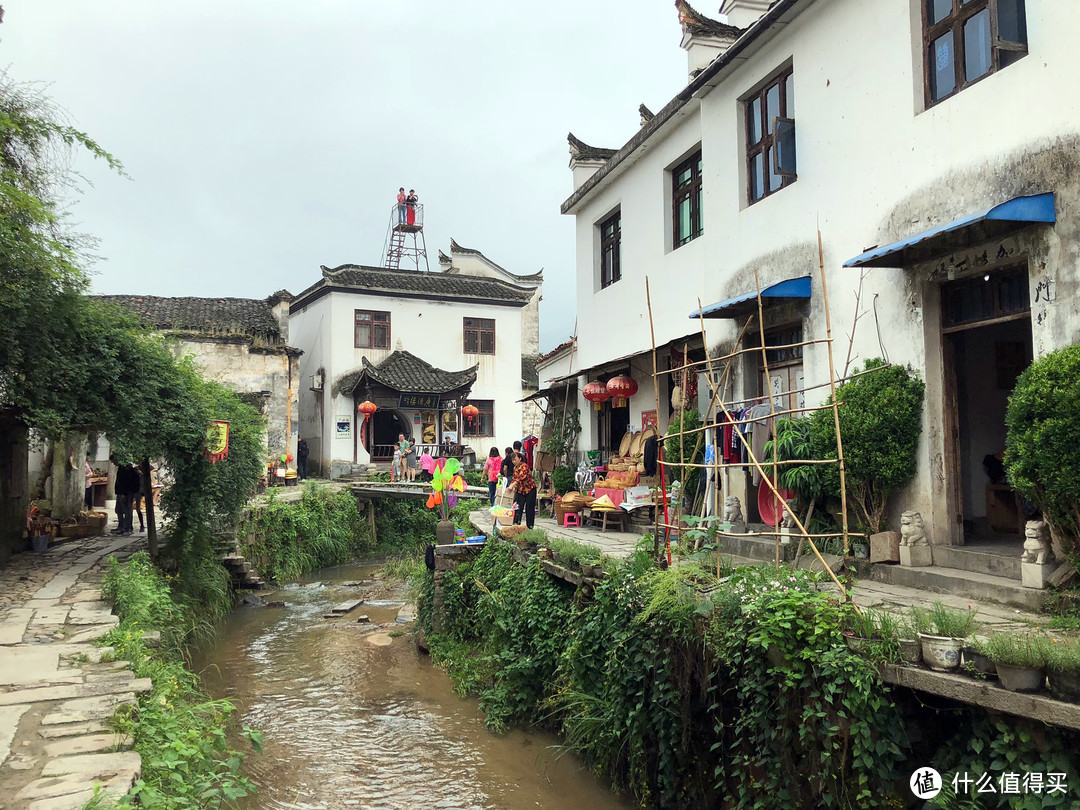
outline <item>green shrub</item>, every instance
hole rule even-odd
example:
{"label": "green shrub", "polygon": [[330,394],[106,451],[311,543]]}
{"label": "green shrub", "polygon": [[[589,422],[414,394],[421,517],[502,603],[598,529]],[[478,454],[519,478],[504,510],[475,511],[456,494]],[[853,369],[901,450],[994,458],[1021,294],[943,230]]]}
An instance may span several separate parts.
{"label": "green shrub", "polygon": [[1020,667],[1043,668],[1047,662],[1047,639],[1029,632],[1013,631],[993,633],[981,646],[980,651],[996,663]]}
{"label": "green shrub", "polygon": [[464,470],[460,473],[469,486],[485,488],[489,485],[485,474],[482,469],[474,469],[472,470]]}
{"label": "green shrub", "polygon": [[1035,505],[1060,537],[1065,556],[1080,571],[1080,550],[1077,539],[1080,535],[1080,346],[1074,345],[1058,350],[1037,360],[1021,374],[1010,396],[1006,419],[1007,432],[1005,465],[1010,484]]}
{"label": "green shrub", "polygon": [[565,466],[559,466],[554,469],[552,473],[552,483],[556,493],[560,496],[574,489],[576,485],[575,480],[575,473],[572,468]]}
{"label": "green shrub", "polygon": [[700,468],[683,465],[702,463],[704,455],[704,443],[703,434],[695,431],[703,425],[697,409],[686,409],[681,415],[673,415],[669,428],[669,435],[664,444],[664,459],[669,465],[665,471],[668,487],[675,480],[681,481],[684,500],[692,500],[697,492]]}
{"label": "green shrub", "polygon": [[[867,361],[864,374],[836,388],[836,400],[841,403],[839,418],[845,463],[846,485],[849,510],[853,508],[868,534],[882,531],[889,497],[912,480],[917,469],[917,452],[922,426],[922,408],[925,386],[910,369],[889,365],[879,358]],[[837,459],[837,444],[833,410],[827,409],[812,413],[810,421],[812,459]],[[840,496],[839,465],[821,465],[826,492],[834,496]]]}

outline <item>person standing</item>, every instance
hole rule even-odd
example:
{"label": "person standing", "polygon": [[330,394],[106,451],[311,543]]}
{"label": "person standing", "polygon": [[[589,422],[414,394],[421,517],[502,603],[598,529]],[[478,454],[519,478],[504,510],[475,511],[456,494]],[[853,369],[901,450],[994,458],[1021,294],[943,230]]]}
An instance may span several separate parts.
{"label": "person standing", "polygon": [[399,224],[405,224],[407,217],[407,200],[404,188],[401,187],[397,196],[398,218]]}
{"label": "person standing", "polygon": [[129,463],[119,463],[114,456],[111,461],[117,466],[117,470],[115,483],[117,528],[112,531],[113,534],[132,534],[132,519],[133,499],[138,490],[138,474]]}
{"label": "person standing", "polygon": [[307,464],[309,453],[309,449],[307,441],[301,438],[298,442],[297,449],[297,470],[299,480],[304,480],[308,477],[307,468]]}
{"label": "person standing", "polygon": [[489,498],[490,506],[494,506],[498,480],[500,473],[502,463],[502,459],[497,447],[494,446],[490,448],[489,455],[485,462],[483,469],[487,479],[488,483]]}
{"label": "person standing", "polygon": [[131,466],[135,476],[134,480],[137,481],[137,488],[132,497],[132,510],[128,511],[129,533],[133,533],[133,526],[132,511],[139,515],[140,525],[140,532],[145,531],[145,522],[142,510],[142,505],[144,494],[143,478],[139,469],[133,463]]}
{"label": "person standing", "polygon": [[536,485],[532,472],[525,463],[524,457],[515,453],[514,474],[512,487],[514,491],[515,511],[513,520],[515,525],[520,525],[523,514],[528,529],[534,528],[536,505]]}
{"label": "person standing", "polygon": [[416,446],[416,441],[410,438],[409,443],[409,450],[406,456],[406,469],[409,482],[415,482],[419,467],[419,461]]}
{"label": "person standing", "polygon": [[407,225],[416,225],[416,207],[418,203],[418,197],[413,189],[410,189],[409,193],[406,199],[407,213]]}
{"label": "person standing", "polygon": [[85,480],[85,485],[84,500],[85,506],[88,511],[93,507],[93,499],[92,492],[93,486],[92,481],[93,471],[90,462],[90,453],[86,453],[85,468],[84,472]]}
{"label": "person standing", "polygon": [[405,438],[403,433],[399,433],[397,447],[400,457],[398,472],[400,481],[406,479],[407,461],[407,457],[411,450],[410,442]]}
{"label": "person standing", "polygon": [[504,478],[509,482],[512,478],[514,473],[514,466],[513,462],[514,452],[512,447],[508,447],[504,450],[505,454],[500,467],[500,476]]}

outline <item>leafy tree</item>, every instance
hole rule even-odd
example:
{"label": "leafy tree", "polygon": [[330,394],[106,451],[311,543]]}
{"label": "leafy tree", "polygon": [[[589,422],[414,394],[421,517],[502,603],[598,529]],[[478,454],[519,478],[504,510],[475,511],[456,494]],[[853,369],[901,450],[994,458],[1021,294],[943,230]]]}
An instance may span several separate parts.
{"label": "leafy tree", "polygon": [[1010,484],[1037,507],[1062,541],[1063,549],[1074,566],[1080,569],[1080,549],[1076,540],[1080,535],[1080,444],[1077,427],[1080,422],[1080,346],[1073,345],[1053,352],[1037,360],[1021,374],[1009,399],[1006,421],[1007,434],[1005,464]]}
{"label": "leafy tree", "polygon": [[[925,385],[910,369],[887,364],[879,358],[867,361],[863,374],[836,388],[843,447],[849,508],[854,504],[859,520],[871,534],[882,530],[888,498],[911,480],[917,469],[917,450],[922,427],[922,408]],[[810,425],[811,443],[814,459],[836,458],[837,442],[832,409],[813,412]],[[839,465],[823,465],[825,489],[830,495],[840,496]]]}

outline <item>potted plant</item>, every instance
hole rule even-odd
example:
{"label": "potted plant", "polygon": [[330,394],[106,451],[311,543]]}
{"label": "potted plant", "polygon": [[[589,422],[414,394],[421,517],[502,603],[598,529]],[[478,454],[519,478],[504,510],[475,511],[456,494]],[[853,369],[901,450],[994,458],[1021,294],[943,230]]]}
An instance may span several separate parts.
{"label": "potted plant", "polygon": [[986,637],[972,637],[963,649],[963,660],[965,669],[970,669],[971,673],[988,678],[997,676],[996,665],[986,653]]}
{"label": "potted plant", "polygon": [[938,600],[929,611],[917,608],[913,609],[919,639],[921,643],[923,661],[932,669],[940,671],[949,671],[959,667],[964,639],[971,635],[975,627],[975,610],[960,611],[948,608]]}
{"label": "potted plant", "polygon": [[900,654],[897,641],[899,620],[895,615],[887,611],[868,608],[860,613],[852,609],[846,623],[847,629],[844,633],[845,643],[852,652],[864,657],[881,660],[896,660]]}
{"label": "potted plant", "polygon": [[899,649],[899,659],[906,664],[916,666],[922,662],[921,642],[918,638],[914,619],[910,615],[898,618],[896,632]]}
{"label": "potted plant", "polygon": [[989,637],[984,645],[984,651],[995,664],[1001,685],[1010,691],[1025,692],[1041,691],[1045,682],[1046,650],[1045,640],[1028,632],[1013,631],[996,633]]}
{"label": "potted plant", "polygon": [[32,504],[28,507],[26,523],[27,536],[30,538],[32,551],[39,553],[47,550],[52,534],[55,530],[51,520],[43,515],[36,504]]}
{"label": "potted plant", "polygon": [[1045,646],[1049,687],[1054,698],[1080,704],[1080,641],[1054,638]]}
{"label": "potted plant", "polygon": [[455,458],[444,458],[434,459],[428,455],[424,455],[421,460],[424,471],[432,475],[432,491],[426,503],[428,508],[437,509],[440,517],[436,527],[436,540],[439,545],[453,544],[455,539],[455,525],[450,518],[450,510],[456,505],[458,497],[457,493],[464,492],[466,484],[464,478],[460,475],[461,465],[460,460]]}

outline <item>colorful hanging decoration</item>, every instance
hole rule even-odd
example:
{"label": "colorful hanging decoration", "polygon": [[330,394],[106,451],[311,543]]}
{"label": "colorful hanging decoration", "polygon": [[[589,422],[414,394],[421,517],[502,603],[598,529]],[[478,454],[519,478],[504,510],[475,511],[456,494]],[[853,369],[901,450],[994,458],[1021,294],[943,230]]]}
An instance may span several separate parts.
{"label": "colorful hanging decoration", "polygon": [[215,463],[228,457],[229,443],[229,421],[212,421],[206,431],[205,455],[211,463]]}
{"label": "colorful hanging decoration", "polygon": [[602,403],[608,400],[611,396],[605,384],[599,381],[592,381],[585,385],[582,392],[584,397],[591,402],[593,402],[595,410],[600,410]]}
{"label": "colorful hanging decoration", "polygon": [[462,415],[470,424],[479,414],[479,410],[475,405],[467,404],[462,409]]}
{"label": "colorful hanging decoration", "polygon": [[629,398],[633,396],[638,390],[638,385],[636,381],[624,375],[619,375],[609,380],[606,385],[606,389],[613,399],[612,406],[618,408],[627,407]]}
{"label": "colorful hanging decoration", "polygon": [[371,401],[364,401],[357,406],[357,411],[362,414],[367,418],[374,414],[377,410],[377,406]]}
{"label": "colorful hanging decoration", "polygon": [[459,474],[462,468],[460,460],[455,458],[444,458],[434,459],[428,454],[424,454],[420,460],[421,465],[424,470],[432,474],[432,492],[427,501],[427,507],[433,509],[438,508],[442,520],[448,520],[452,508],[456,505],[458,498],[458,493],[464,492],[466,485],[464,478]]}

